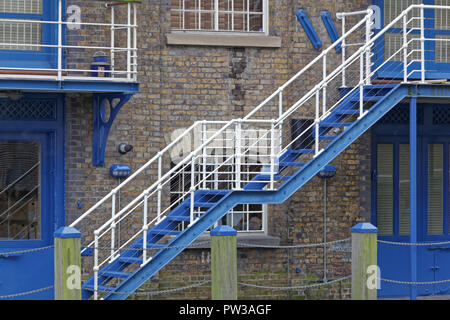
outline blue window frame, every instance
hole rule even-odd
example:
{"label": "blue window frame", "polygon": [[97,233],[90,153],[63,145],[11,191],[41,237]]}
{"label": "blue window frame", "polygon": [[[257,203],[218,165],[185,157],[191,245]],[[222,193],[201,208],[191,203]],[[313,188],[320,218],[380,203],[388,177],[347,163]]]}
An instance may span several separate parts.
{"label": "blue window frame", "polygon": [[[57,49],[46,47],[35,47],[32,51],[30,46],[24,50],[25,45],[14,48],[8,49],[4,46],[0,51],[0,66],[11,68],[37,68],[54,69],[57,65]],[[58,1],[50,0],[42,0],[42,7],[40,12],[28,13],[0,12],[0,24],[2,19],[36,20],[43,21],[58,21]],[[34,36],[40,36],[38,44],[49,45],[56,45],[58,40],[58,36],[57,32],[58,28],[57,24],[44,24],[30,23],[24,26],[20,22],[16,23],[2,22],[4,30],[12,32],[13,28],[12,25],[14,25],[18,34],[20,25],[20,30],[31,30],[31,26],[41,34],[37,35],[35,30]],[[66,6],[63,0],[63,8]]]}
{"label": "blue window frame", "polygon": [[[446,79],[450,78],[450,59],[447,42],[425,41],[426,78],[431,79]],[[374,69],[379,66],[389,57],[400,48],[401,44],[400,36],[401,38],[402,28],[400,24],[394,28],[389,29],[386,34],[378,39],[373,48],[374,58]],[[424,9],[425,23],[425,38],[450,38],[450,31],[447,24],[449,18],[450,12],[445,12],[445,16],[437,15],[434,9]],[[402,10],[391,9],[399,13],[411,4],[448,5],[447,0],[410,0],[406,1],[392,0],[373,0],[373,4],[380,8],[380,29],[376,29],[374,33],[378,33],[392,17],[385,19],[385,15],[389,16],[386,12],[387,6],[396,6]],[[376,74],[376,78],[403,78],[403,65],[401,61],[401,56],[399,53],[394,60],[399,60],[386,63]],[[420,62],[413,62],[408,69],[408,73],[412,70],[420,70]],[[413,38],[420,36],[420,30],[411,30],[409,36]],[[421,46],[418,41],[413,41],[410,49],[417,49]],[[420,78],[420,73],[412,73],[411,78]],[[421,54],[419,52],[412,54],[412,58],[416,57]],[[447,19],[443,25],[440,19]]]}

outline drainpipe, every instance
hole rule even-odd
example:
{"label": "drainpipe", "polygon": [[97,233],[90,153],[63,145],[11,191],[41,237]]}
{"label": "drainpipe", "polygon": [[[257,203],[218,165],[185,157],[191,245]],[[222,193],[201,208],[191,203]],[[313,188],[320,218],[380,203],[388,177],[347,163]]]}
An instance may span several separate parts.
{"label": "drainpipe", "polygon": [[324,188],[323,221],[323,244],[324,242],[323,249],[324,253],[323,254],[323,282],[326,283],[328,282],[327,275],[327,243],[326,245],[327,239],[327,179],[335,176],[336,172],[336,168],[332,166],[327,165],[316,175],[324,180]]}

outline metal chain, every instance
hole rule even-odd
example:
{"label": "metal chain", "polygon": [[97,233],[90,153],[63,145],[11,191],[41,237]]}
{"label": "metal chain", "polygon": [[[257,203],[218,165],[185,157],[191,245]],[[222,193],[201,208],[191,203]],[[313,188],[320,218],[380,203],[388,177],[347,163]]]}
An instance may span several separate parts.
{"label": "metal chain", "polygon": [[413,243],[401,242],[397,242],[382,240],[377,240],[377,242],[387,244],[397,245],[404,246],[428,246],[439,245],[443,245],[450,244],[450,241],[442,242],[421,243]]}
{"label": "metal chain", "polygon": [[[327,242],[317,243],[313,244],[297,245],[279,246],[263,245],[253,244],[249,243],[237,242],[237,246],[247,247],[264,248],[284,249],[293,248],[305,248],[321,246],[339,243],[349,241],[352,239],[350,237],[345,239],[338,240]],[[206,244],[210,243],[210,240],[206,240],[201,242],[183,246],[170,246],[158,248],[147,248],[147,250],[169,249],[178,248],[194,248],[198,246],[202,246]],[[142,251],[142,248],[127,248],[122,251]],[[111,247],[97,247],[97,249],[102,250],[111,250]],[[85,248],[95,249],[95,247],[87,247]]]}
{"label": "metal chain", "polygon": [[[206,280],[206,281],[183,287],[164,290],[158,291],[150,291],[124,292],[122,291],[114,292],[114,294],[130,295],[132,294],[140,296],[141,295],[157,295],[171,293],[179,291],[185,290],[202,286],[206,284],[211,283],[211,280]],[[103,292],[107,293],[110,291],[98,289],[97,291],[99,292]],[[94,292],[94,289],[88,288],[90,289],[83,289],[85,290]]]}
{"label": "metal chain", "polygon": [[[205,240],[207,241],[204,241],[188,245],[181,246],[171,246],[156,248],[147,248],[147,250],[156,250],[165,249],[184,248],[194,248],[198,246],[202,246],[210,242],[210,240]],[[96,247],[90,246],[92,247],[86,247],[84,248],[94,249],[96,248],[100,250],[111,250],[111,247]],[[123,249],[120,250],[124,251],[141,251],[144,249],[142,248],[127,248]]]}
{"label": "metal chain", "polygon": [[398,284],[417,285],[424,285],[439,284],[446,283],[450,282],[450,279],[444,280],[433,281],[423,282],[415,282],[403,281],[395,280],[380,278],[377,280],[380,280],[386,282]]}
{"label": "metal chain", "polygon": [[313,244],[299,245],[279,246],[260,245],[243,243],[238,242],[237,245],[240,246],[256,247],[263,248],[275,248],[279,249],[298,248],[306,248],[326,245],[339,243],[348,241],[352,238],[348,238],[344,239],[327,242]]}
{"label": "metal chain", "polygon": [[41,292],[47,290],[48,290],[54,287],[53,285],[47,287],[34,290],[20,293],[8,295],[0,296],[0,299],[5,299],[17,297],[21,296],[28,295],[35,293]]}
{"label": "metal chain", "polygon": [[318,283],[310,285],[299,286],[283,287],[274,287],[258,285],[250,284],[246,283],[238,282],[239,285],[244,286],[258,288],[262,289],[281,290],[285,290],[304,289],[318,287],[327,285],[349,279],[351,278],[351,275],[350,275],[330,281],[326,282]]}
{"label": "metal chain", "polygon": [[11,252],[0,252],[0,256],[5,255],[10,255],[26,253],[39,251],[44,250],[46,250],[54,247],[55,246],[51,245],[49,246],[38,248],[24,250]]}

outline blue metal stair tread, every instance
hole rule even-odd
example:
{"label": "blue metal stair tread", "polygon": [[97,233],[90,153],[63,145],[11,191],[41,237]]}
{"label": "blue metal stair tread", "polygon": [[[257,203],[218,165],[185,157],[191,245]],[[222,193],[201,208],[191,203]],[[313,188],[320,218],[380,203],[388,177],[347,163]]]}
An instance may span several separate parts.
{"label": "blue metal stair tread", "polygon": [[358,110],[350,109],[352,110],[337,110],[332,113],[334,113],[338,115],[349,115],[358,114],[361,112]]}
{"label": "blue metal stair tread", "polygon": [[173,230],[163,229],[157,228],[153,228],[149,230],[149,233],[154,234],[174,235],[177,235],[181,233],[181,231]]}
{"label": "blue metal stair tread", "polygon": [[383,98],[385,97],[383,96],[385,96],[387,92],[383,92],[382,94],[370,95],[365,95],[364,97],[364,101],[378,101]]}
{"label": "blue metal stair tread", "polygon": [[[164,244],[148,243],[147,245],[147,249],[159,249],[167,247],[168,246]],[[143,248],[143,242],[141,237],[135,244],[135,247],[139,247],[137,248],[141,249]]]}
{"label": "blue metal stair tread", "polygon": [[313,153],[316,151],[313,149],[292,149],[291,148],[290,153],[297,154]]}
{"label": "blue metal stair tread", "polygon": [[[208,202],[194,201],[194,207],[209,208],[215,205],[218,202]],[[190,203],[184,203],[182,204],[186,207],[190,207]]]}
{"label": "blue metal stair tread", "polygon": [[190,221],[190,217],[186,215],[178,216],[180,215],[174,215],[172,216],[167,216],[167,219],[171,221]]}
{"label": "blue metal stair tread", "polygon": [[279,165],[280,167],[289,166],[300,167],[305,165],[307,163],[303,162],[280,162]]}
{"label": "blue metal stair tread", "polygon": [[[265,180],[269,180],[270,178],[270,174],[258,174],[253,181]],[[289,176],[284,176],[276,174],[275,176],[274,174],[274,180],[286,180],[291,177]]]}
{"label": "blue metal stair tread", "polygon": [[319,125],[322,127],[338,127],[349,126],[353,124],[355,122],[321,122]]}
{"label": "blue metal stair tread", "polygon": [[111,271],[107,270],[109,271],[104,271],[103,273],[99,273],[100,276],[106,277],[123,278],[128,278],[131,274],[132,273],[117,271]]}
{"label": "blue metal stair tread", "polygon": [[[115,288],[114,287],[106,286],[99,285],[97,289],[102,292],[113,292]],[[86,283],[82,285],[82,288],[85,290],[94,291],[94,285],[92,284],[88,284]]]}
{"label": "blue metal stair tread", "polygon": [[142,264],[143,260],[142,258],[132,257],[119,257],[118,260],[120,262],[132,264]]}
{"label": "blue metal stair tread", "polygon": [[215,189],[207,190],[199,189],[201,190],[197,190],[196,193],[198,192],[199,193],[212,194],[223,195],[227,194],[232,191],[227,189],[221,190]]}
{"label": "blue metal stair tread", "polygon": [[339,136],[321,136],[323,135],[319,136],[319,140],[333,140],[337,138]]}

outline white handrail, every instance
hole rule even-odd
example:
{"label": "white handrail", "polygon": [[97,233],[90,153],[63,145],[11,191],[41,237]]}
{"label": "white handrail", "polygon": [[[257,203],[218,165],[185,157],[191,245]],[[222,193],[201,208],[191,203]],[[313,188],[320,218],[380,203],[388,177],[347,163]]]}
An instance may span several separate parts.
{"label": "white handrail", "polygon": [[[364,11],[369,14],[366,16],[331,45],[326,49],[322,51],[319,55],[304,67],[271,95],[250,112],[247,116],[246,116],[241,120],[246,121],[252,120],[248,119],[257,112],[276,96],[282,92],[285,88],[308,70],[312,66],[321,59],[339,44],[342,40],[350,35],[370,18],[371,9]],[[115,193],[126,185],[144,170],[158,159],[161,154],[165,153],[192,131],[192,129],[201,123],[201,121],[197,121],[181,135],[179,136],[170,144],[123,182],[81,216],[69,226],[74,227],[87,216],[91,213],[107,200]],[[150,191],[163,181],[164,179],[168,177],[180,167],[185,164],[191,159],[193,155],[197,155],[195,150],[193,151],[180,163],[162,177],[150,187],[146,190]],[[236,120],[231,120],[222,128],[200,146],[197,150],[201,150],[210,143]],[[140,196],[123,209],[119,211],[114,219],[133,205],[143,197]],[[208,121],[208,123],[218,123],[215,121]]]}
{"label": "white handrail", "polygon": [[[243,123],[266,123],[271,125],[267,133],[270,137],[270,171],[263,172],[271,177],[268,182],[269,190],[274,190],[275,161],[284,151],[287,147],[275,154],[275,128],[282,128],[283,121],[293,114],[301,106],[310,99],[315,97],[315,122],[298,135],[303,136],[309,129],[315,127],[315,156],[323,150],[319,150],[319,124],[330,115],[332,111],[346,98],[359,89],[359,119],[367,114],[363,108],[363,94],[364,86],[370,83],[371,77],[388,63],[399,53],[404,51],[405,56],[402,62],[405,83],[408,79],[407,69],[409,65],[406,52],[409,44],[417,40],[421,42],[420,70],[415,70],[410,72],[421,72],[421,81],[425,81],[425,66],[424,43],[427,39],[424,38],[424,9],[450,9],[450,6],[420,5],[410,5],[374,36],[370,38],[373,10],[361,11],[368,13],[358,24],[348,31],[285,83],[242,119],[234,119],[227,122],[219,121],[197,121],[187,130],[119,186],[111,192],[71,225],[78,223],[144,170],[158,159],[158,179],[127,205],[116,214],[113,210],[111,218],[94,231],[94,243],[97,249],[99,238],[110,231],[114,232],[113,226],[139,207],[144,202],[144,219],[143,228],[136,233],[124,244],[115,251],[111,248],[111,260],[117,252],[142,232],[145,236],[149,226],[153,223],[160,220],[160,216],[170,212],[169,208],[159,212],[157,217],[148,222],[147,209],[147,200],[170,181],[173,175],[191,164],[191,181],[190,188],[183,196],[191,195],[190,212],[190,224],[194,223],[194,193],[201,185],[206,186],[202,178],[206,180],[208,175],[203,174],[199,182],[194,179],[195,166],[196,160],[205,157],[205,151],[213,141],[230,128],[234,128],[234,134],[237,135],[241,132]],[[207,139],[203,135],[201,145],[187,155],[173,168],[163,175],[161,171],[161,157],[183,138],[199,125],[206,131],[206,124],[225,124]],[[287,110],[282,113],[282,95],[285,88],[299,77],[307,70],[320,61],[324,66],[323,78]],[[354,63],[359,61],[359,75],[358,84],[350,90],[327,110],[325,103],[326,91],[323,92],[324,105],[320,106],[320,93],[326,86]],[[377,40],[381,37],[403,18],[403,45],[381,64],[372,71],[370,57],[371,49]],[[326,72],[326,55],[334,48],[341,43],[363,23],[367,23],[364,44],[330,73]],[[407,14],[416,8],[421,8],[420,14],[421,24],[420,28],[421,38],[407,40],[405,36],[407,31]],[[279,96],[279,112],[276,118],[269,120],[249,119],[277,95]],[[240,172],[241,156],[241,137],[235,139],[235,148],[234,153],[229,159],[235,156],[235,167],[236,180],[231,180],[239,190],[241,186]],[[94,271],[106,262],[98,263],[98,251],[95,252]],[[145,254],[144,264],[147,258]]]}

